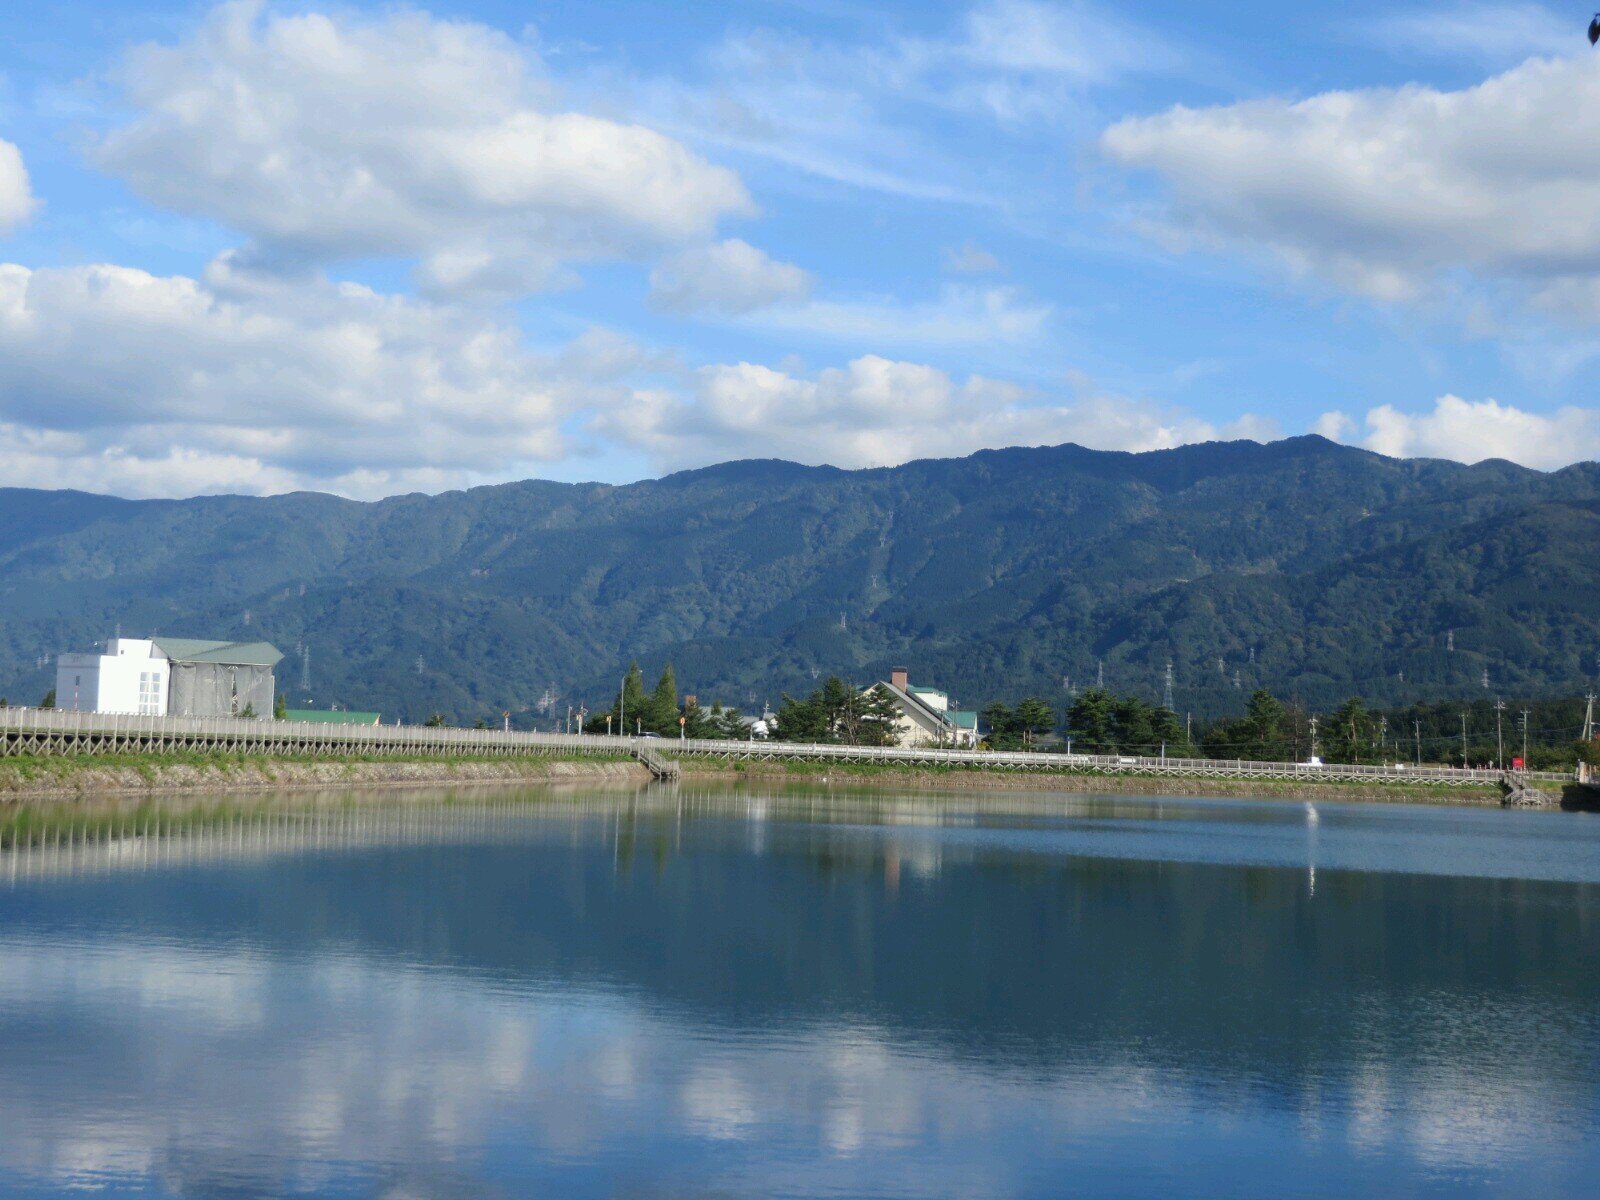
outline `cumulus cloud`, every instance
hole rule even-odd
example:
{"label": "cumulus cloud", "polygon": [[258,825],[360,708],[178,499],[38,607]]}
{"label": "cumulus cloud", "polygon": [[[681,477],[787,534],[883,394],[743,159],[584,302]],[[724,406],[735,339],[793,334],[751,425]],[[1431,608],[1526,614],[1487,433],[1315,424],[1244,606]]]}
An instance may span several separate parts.
{"label": "cumulus cloud", "polygon": [[0,234],[7,232],[27,219],[34,210],[35,205],[28,174],[18,147],[0,139]]}
{"label": "cumulus cloud", "polygon": [[422,283],[439,292],[513,293],[568,282],[570,263],[643,258],[708,236],[722,217],[754,212],[740,178],[650,128],[561,109],[528,53],[510,39],[482,26],[402,10],[372,19],[350,14],[263,15],[260,2],[245,0],[221,6],[191,38],[174,45],[150,45],[133,52],[118,73],[133,117],[100,138],[93,159],[154,204],[226,223],[253,238],[250,256],[259,263],[300,265],[380,255],[416,261]]}
{"label": "cumulus cloud", "polygon": [[286,285],[222,261],[203,280],[106,265],[39,269],[0,264],[0,477],[12,483],[96,488],[138,495],[174,495],[219,490],[254,492],[313,486],[365,497],[413,488],[437,490],[484,476],[503,478],[564,453],[561,419],[579,407],[607,404],[624,395],[615,378],[638,365],[619,347],[586,341],[554,357],[530,354],[517,331],[474,313],[319,280]]}
{"label": "cumulus cloud", "polygon": [[1371,450],[1394,457],[1431,457],[1473,463],[1493,458],[1504,459],[1539,469],[1555,469],[1579,461],[1600,459],[1600,410],[1566,407],[1549,414],[1533,413],[1489,399],[1473,402],[1450,394],[1437,400],[1432,412],[1404,413],[1387,404],[1366,413],[1364,431],[1346,414],[1335,412],[1322,415],[1314,430],[1336,440],[1355,442]]}
{"label": "cumulus cloud", "polygon": [[1048,401],[1017,385],[975,375],[960,380],[932,366],[869,355],[810,376],[750,363],[708,366],[698,371],[688,392],[660,390],[641,393],[627,412],[601,417],[596,427],[608,436],[643,448],[666,468],[689,466],[727,458],[774,457],[853,468],[892,465],[918,458],[965,454],[984,447],[1055,444],[1069,441],[1104,449],[1149,450],[1216,438],[1220,432],[1208,422],[1146,402],[1095,394],[1086,388],[1069,402]]}
{"label": "cumulus cloud", "polygon": [[710,312],[737,316],[781,302],[802,299],[809,293],[812,282],[811,274],[796,265],[774,261],[764,252],[742,240],[732,239],[715,244],[693,247],[668,258],[653,268],[650,277],[650,301],[658,309],[680,313]]}
{"label": "cumulus cloud", "polygon": [[1588,55],[1564,60],[1534,59],[1474,87],[1449,92],[1421,86],[1334,92],[1299,101],[1268,99],[1200,109],[1178,107],[1154,116],[1125,120],[1104,131],[1101,148],[1117,163],[1154,172],[1166,183],[1166,203],[1144,226],[1180,244],[1240,246],[1274,256],[1297,274],[1316,274],[1354,292],[1384,300],[1412,300],[1434,285],[1463,276],[1533,292],[1565,279],[1594,279],[1600,272],[1600,128],[1576,118],[1600,105],[1600,65]]}

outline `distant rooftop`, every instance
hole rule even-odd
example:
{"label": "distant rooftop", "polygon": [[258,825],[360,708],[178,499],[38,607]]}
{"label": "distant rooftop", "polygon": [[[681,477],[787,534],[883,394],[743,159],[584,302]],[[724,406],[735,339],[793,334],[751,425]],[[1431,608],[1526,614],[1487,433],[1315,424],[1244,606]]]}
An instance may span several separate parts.
{"label": "distant rooftop", "polygon": [[381,723],[381,714],[375,713],[338,710],[308,710],[290,709],[285,712],[285,720],[290,721],[330,724],[377,725]]}
{"label": "distant rooftop", "polygon": [[158,636],[150,640],[173,662],[213,663],[227,665],[273,667],[283,658],[283,654],[267,642],[236,642],[178,638]]}

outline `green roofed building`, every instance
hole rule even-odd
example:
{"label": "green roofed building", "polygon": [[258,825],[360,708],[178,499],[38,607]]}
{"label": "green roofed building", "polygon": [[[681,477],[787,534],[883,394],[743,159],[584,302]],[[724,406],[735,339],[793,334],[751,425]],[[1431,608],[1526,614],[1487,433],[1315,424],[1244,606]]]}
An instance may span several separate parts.
{"label": "green roofed building", "polygon": [[381,724],[381,714],[377,713],[340,710],[290,709],[285,712],[284,719],[288,721],[327,724],[375,726]]}
{"label": "green roofed building", "polygon": [[878,685],[892,697],[899,712],[896,730],[898,743],[903,746],[943,746],[955,748],[972,748],[978,744],[978,718],[975,712],[956,709],[947,694],[939,689],[910,685],[907,671],[901,667],[892,671],[890,680]]}

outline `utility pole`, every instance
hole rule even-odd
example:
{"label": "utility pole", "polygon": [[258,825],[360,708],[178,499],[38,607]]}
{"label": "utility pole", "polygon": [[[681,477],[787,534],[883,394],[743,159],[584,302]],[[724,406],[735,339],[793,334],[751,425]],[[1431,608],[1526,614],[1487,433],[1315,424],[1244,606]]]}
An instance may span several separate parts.
{"label": "utility pole", "polygon": [[1173,662],[1169,659],[1166,665],[1163,701],[1163,706],[1167,711],[1172,711],[1174,706],[1173,696],[1174,678]]}
{"label": "utility pole", "polygon": [[625,718],[626,676],[620,686],[619,698],[618,731],[620,735],[625,736],[625,729],[626,729]]}
{"label": "utility pole", "polygon": [[1531,711],[1526,708],[1522,710],[1523,754],[1523,763],[1526,770],[1528,764],[1529,750],[1529,728]]}
{"label": "utility pole", "polygon": [[1416,765],[1420,767],[1422,762],[1420,719],[1416,719],[1415,724],[1416,752]]}
{"label": "utility pole", "polygon": [[1379,755],[1380,759],[1387,757],[1387,716],[1380,716],[1380,722]]}
{"label": "utility pole", "polygon": [[1586,742],[1592,740],[1594,736],[1594,709],[1596,697],[1594,693],[1590,693],[1586,698],[1587,704],[1582,740]]}
{"label": "utility pole", "polygon": [[1503,700],[1497,700],[1495,705],[1497,730],[1497,757],[1496,766],[1497,770],[1503,770],[1503,713],[1506,707]]}
{"label": "utility pole", "polygon": [[1468,746],[1467,715],[1466,711],[1461,712],[1462,730],[1463,762],[1464,769],[1468,766]]}
{"label": "utility pole", "polygon": [[1309,757],[1313,759],[1318,758],[1317,729],[1318,720],[1317,716],[1313,715],[1309,718],[1311,748]]}

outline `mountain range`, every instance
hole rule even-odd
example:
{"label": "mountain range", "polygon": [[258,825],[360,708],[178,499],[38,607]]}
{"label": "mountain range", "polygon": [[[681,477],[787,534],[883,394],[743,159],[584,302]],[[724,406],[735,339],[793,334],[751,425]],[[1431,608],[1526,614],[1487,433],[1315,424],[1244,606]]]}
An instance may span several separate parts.
{"label": "mountain range", "polygon": [[1234,711],[1257,685],[1323,707],[1356,693],[1376,704],[1485,694],[1525,697],[1583,690],[1600,670],[1600,463],[1544,473],[1507,463],[1392,459],[1311,436],[1270,443],[1212,443],[1138,454],[1058,447],[998,450],[859,472],[773,461],[740,461],[626,485],[523,482],[364,503],[316,493],[136,501],[69,491],[0,489],[0,695],[32,704],[54,681],[47,656],[87,648],[115,633],[271,640],[287,653],[279,678],[295,702],[336,703],[416,720],[435,710],[463,723],[508,711],[545,726],[571,702],[605,707],[630,661],[651,676],[669,661],[684,692],[748,708],[811,688],[829,672],[868,682],[906,665],[914,682],[942,686],[967,707],[1036,693],[1058,704],[1093,682],[1160,700],[1171,663],[1175,707],[1204,716]]}

